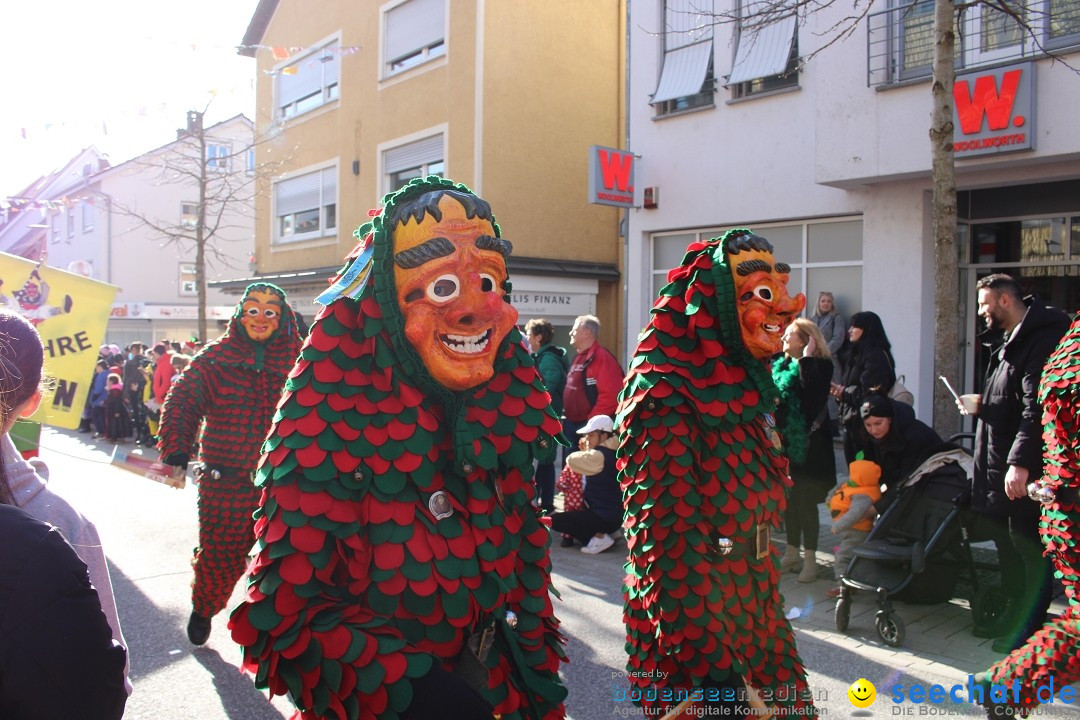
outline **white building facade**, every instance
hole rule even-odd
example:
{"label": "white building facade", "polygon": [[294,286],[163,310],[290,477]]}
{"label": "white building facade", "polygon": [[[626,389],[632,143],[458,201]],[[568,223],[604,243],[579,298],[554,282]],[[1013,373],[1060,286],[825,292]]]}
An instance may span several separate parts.
{"label": "white building facade", "polygon": [[[739,0],[630,0],[628,148],[639,156],[635,190],[639,207],[629,211],[627,242],[628,329],[631,338],[647,322],[649,310],[669,268],[678,264],[689,241],[712,238],[733,227],[750,227],[773,242],[778,259],[792,265],[791,292],[806,292],[809,316],[820,291],[833,291],[843,315],[869,309],[881,315],[901,372],[916,395],[917,414],[929,422],[933,385],[934,266],[931,227],[930,71],[933,0],[880,8],[857,23],[851,35],[825,48],[846,10],[838,6],[807,16],[773,19],[755,36],[745,9],[743,22],[718,22],[720,13],[739,13]],[[985,360],[979,347],[974,285],[977,278],[996,271],[1015,275],[1026,290],[1070,312],[1080,308],[1080,162],[1080,74],[1046,56],[1049,50],[1076,64],[1080,57],[1080,0],[1030,0],[1031,34],[981,8],[967,11],[958,58],[957,184],[959,213],[960,295],[956,300],[965,350],[960,392],[978,390]],[[646,188],[653,207],[641,207]]]}

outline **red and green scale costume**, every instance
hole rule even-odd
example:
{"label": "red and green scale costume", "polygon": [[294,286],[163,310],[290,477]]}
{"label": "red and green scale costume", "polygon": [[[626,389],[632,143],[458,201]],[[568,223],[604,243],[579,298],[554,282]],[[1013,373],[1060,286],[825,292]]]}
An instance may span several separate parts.
{"label": "red and green scale costume", "polygon": [[247,287],[245,295],[256,289],[281,297],[281,317],[276,332],[263,343],[251,340],[240,322],[243,303],[239,303],[223,335],[205,346],[171,387],[162,408],[158,447],[165,462],[172,456],[195,457],[207,467],[219,470],[219,479],[203,474],[198,488],[199,544],[194,554],[193,610],[207,619],[223,609],[242,574],[253,539],[252,515],[258,504],[258,491],[251,480],[280,392],[301,348],[295,318],[282,290],[268,283],[256,283]]}
{"label": "red and green scale costume", "polygon": [[[1026,708],[1038,703],[1034,693],[1041,686],[1049,687],[1052,681],[1055,693],[1065,686],[1080,680],[1080,505],[1059,499],[1042,507],[1040,532],[1046,552],[1053,560],[1058,578],[1062,581],[1070,605],[1061,617],[1047,624],[1028,639],[1026,643],[990,669],[992,683],[1004,683],[1019,680],[1022,706]],[[1038,396],[1043,407],[1044,473],[1042,483],[1059,493],[1064,489],[1080,490],[1080,314],[1044,365]]]}
{"label": "red and green scale costume", "polygon": [[[779,397],[767,366],[748,352],[742,341],[726,242],[734,231],[722,239],[690,244],[682,265],[670,271],[629,367],[617,420],[622,439],[618,453],[629,554],[625,591],[625,622],[627,630],[628,677],[644,694],[641,704],[662,714],[686,697],[685,691],[742,677],[768,704],[813,714],[804,668],[778,590],[779,574],[775,548],[763,559],[722,557],[716,550],[718,538],[731,538],[737,546],[752,542],[760,523],[776,529],[783,516],[788,479],[787,461],[773,441],[772,415]],[[661,699],[651,701],[650,687],[661,689]],[[664,702],[663,690],[677,696]]]}
{"label": "red and green scale costume", "polygon": [[[565,657],[550,594],[549,532],[533,507],[532,461],[550,458],[562,428],[516,327],[499,346],[492,379],[470,391],[451,392],[434,382],[404,335],[402,312],[395,295],[390,217],[395,204],[427,190],[449,187],[468,193],[468,189],[431,176],[384,198],[385,209],[355,232],[360,242],[337,280],[354,291],[334,297],[313,322],[307,343],[289,377],[256,478],[264,494],[256,515],[257,555],[252,564],[246,601],[233,612],[230,628],[259,687],[290,696],[303,718],[400,718],[412,702],[413,685],[437,663],[453,672],[468,636],[494,626],[494,645],[485,662],[490,676],[481,694],[501,718],[548,720],[565,717],[558,668]],[[370,258],[363,283],[342,283]]]}

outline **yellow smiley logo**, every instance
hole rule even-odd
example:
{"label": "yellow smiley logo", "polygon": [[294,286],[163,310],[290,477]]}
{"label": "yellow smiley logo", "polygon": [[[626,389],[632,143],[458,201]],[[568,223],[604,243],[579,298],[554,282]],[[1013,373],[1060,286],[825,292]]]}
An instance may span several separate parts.
{"label": "yellow smiley logo", "polygon": [[874,685],[864,678],[860,678],[849,687],[848,692],[848,697],[852,705],[858,708],[866,708],[873,704],[876,698],[876,689]]}

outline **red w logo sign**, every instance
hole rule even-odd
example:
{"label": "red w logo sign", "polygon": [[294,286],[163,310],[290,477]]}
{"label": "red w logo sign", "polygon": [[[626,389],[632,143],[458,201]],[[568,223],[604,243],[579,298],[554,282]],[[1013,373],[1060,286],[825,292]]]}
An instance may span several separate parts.
{"label": "red w logo sign", "polygon": [[633,188],[629,186],[634,157],[629,153],[613,153],[603,149],[599,149],[598,154],[602,181],[604,188],[611,190],[616,189],[621,192],[633,192]]}
{"label": "red w logo sign", "polygon": [[[1016,69],[1005,72],[1002,77],[1002,86],[999,94],[994,75],[986,75],[975,78],[973,94],[968,80],[958,80],[954,86],[954,98],[962,134],[969,135],[979,133],[982,129],[983,119],[985,115],[990,130],[1003,130],[1009,126],[1022,70]],[[1017,125],[1023,124],[1024,118],[1017,118]]]}

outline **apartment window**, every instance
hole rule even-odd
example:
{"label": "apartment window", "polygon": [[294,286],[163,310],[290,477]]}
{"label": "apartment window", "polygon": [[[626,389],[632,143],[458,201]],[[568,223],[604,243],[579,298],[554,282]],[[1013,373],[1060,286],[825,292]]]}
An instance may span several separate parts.
{"label": "apartment window", "polygon": [[383,152],[383,167],[386,184],[383,191],[391,192],[401,187],[411,179],[431,175],[445,176],[444,139],[442,133],[427,138],[390,148]]}
{"label": "apartment window", "polygon": [[1071,45],[1080,45],[1080,0],[1046,0],[1043,11],[1046,17],[1045,26],[1045,46],[1052,48],[1064,47]]}
{"label": "apartment window", "polygon": [[731,71],[727,78],[727,85],[732,88],[735,97],[745,97],[782,88],[798,86],[798,70],[797,5],[788,7],[772,2],[762,2],[758,0],[741,0],[739,7],[740,17],[736,52]]}
{"label": "apartment window", "polygon": [[193,230],[197,228],[199,216],[198,211],[198,205],[194,203],[185,202],[181,204],[181,215],[180,224],[181,228],[188,230]]}
{"label": "apartment window", "polygon": [[206,146],[207,162],[207,168],[222,171],[228,171],[229,167],[229,157],[231,153],[230,147],[224,144],[210,143]]}
{"label": "apartment window", "polygon": [[82,232],[85,233],[92,231],[94,224],[94,208],[92,204],[84,200],[81,204],[82,228]]}
{"label": "apartment window", "polygon": [[66,211],[66,222],[67,238],[72,239],[75,234],[75,211],[73,207],[69,207]]}
{"label": "apartment window", "polygon": [[247,149],[245,156],[246,160],[245,169],[248,175],[254,175],[256,168],[256,152],[254,147],[252,147]]}
{"label": "apartment window", "polygon": [[340,54],[338,40],[322,46],[300,57],[294,62],[280,69],[276,76],[275,92],[277,113],[278,117],[290,118],[307,112],[338,99],[339,95]]}
{"label": "apartment window", "polygon": [[288,243],[336,235],[336,213],[337,167],[335,166],[278,181],[274,186],[275,216],[274,242],[279,243]]}
{"label": "apartment window", "polygon": [[664,4],[664,56],[657,86],[651,98],[657,117],[699,107],[712,106],[715,87],[713,67],[713,0],[666,0]]}
{"label": "apartment window", "polygon": [[446,0],[406,0],[383,11],[384,32],[383,60],[385,78],[444,55],[446,51],[445,36],[445,18]]}
{"label": "apartment window", "polygon": [[179,263],[178,286],[178,293],[182,296],[194,296],[198,294],[196,275],[196,267],[194,263]]}
{"label": "apartment window", "polygon": [[54,214],[50,218],[50,238],[53,243],[59,242],[60,238],[59,215]]}

